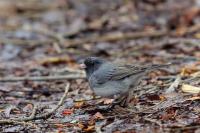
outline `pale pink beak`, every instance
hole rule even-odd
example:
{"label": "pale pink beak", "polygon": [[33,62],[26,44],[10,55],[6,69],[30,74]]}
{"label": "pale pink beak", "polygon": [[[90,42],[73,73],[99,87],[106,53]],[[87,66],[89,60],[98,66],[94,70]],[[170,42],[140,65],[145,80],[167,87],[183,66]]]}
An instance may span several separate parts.
{"label": "pale pink beak", "polygon": [[83,69],[87,68],[86,67],[86,66],[83,62],[81,65],[80,63],[80,68]]}

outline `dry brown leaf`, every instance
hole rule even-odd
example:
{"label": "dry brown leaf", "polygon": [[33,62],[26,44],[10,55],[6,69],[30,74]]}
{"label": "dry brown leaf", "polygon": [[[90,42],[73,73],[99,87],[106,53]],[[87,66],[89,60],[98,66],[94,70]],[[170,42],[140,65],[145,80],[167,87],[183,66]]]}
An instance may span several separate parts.
{"label": "dry brown leaf", "polygon": [[181,72],[181,76],[188,76],[198,71],[197,67],[195,66],[190,66],[182,68]]}
{"label": "dry brown leaf", "polygon": [[103,115],[99,112],[98,112],[94,115],[95,119],[104,119]]}
{"label": "dry brown leaf", "polygon": [[166,99],[166,97],[162,95],[159,96],[159,97],[161,101],[165,101]]}
{"label": "dry brown leaf", "polygon": [[106,99],[106,97],[103,101],[104,104],[110,104],[115,100],[113,99]]}
{"label": "dry brown leaf", "polygon": [[200,77],[200,71],[198,71],[192,74],[190,75],[193,77]]}
{"label": "dry brown leaf", "polygon": [[181,36],[185,34],[187,31],[187,27],[183,26],[181,26],[176,29],[176,34],[177,36]]}
{"label": "dry brown leaf", "polygon": [[74,111],[74,109],[64,109],[62,113],[62,115],[71,115]]}
{"label": "dry brown leaf", "polygon": [[61,57],[50,57],[40,60],[38,60],[39,64],[46,66],[52,64],[56,65],[57,64],[68,64],[69,66],[73,66],[75,63],[75,61],[69,57],[68,56],[65,56]]}
{"label": "dry brown leaf", "polygon": [[200,33],[199,32],[195,34],[194,33],[194,37],[198,39],[200,39]]}
{"label": "dry brown leaf", "polygon": [[77,126],[82,129],[84,128],[84,125],[82,123],[78,123]]}
{"label": "dry brown leaf", "polygon": [[89,126],[85,129],[83,130],[86,132],[90,132],[94,130],[95,126],[93,125],[91,126]]}
{"label": "dry brown leaf", "polygon": [[76,101],[74,107],[76,108],[80,108],[84,105],[84,101],[78,101],[77,103]]}
{"label": "dry brown leaf", "polygon": [[66,125],[58,123],[56,123],[54,124],[56,128],[64,128]]}
{"label": "dry brown leaf", "polygon": [[183,84],[182,87],[182,91],[188,93],[195,93],[193,94],[197,93],[200,93],[200,87],[196,87],[191,85],[185,84]]}
{"label": "dry brown leaf", "polygon": [[16,5],[17,4],[15,4],[11,1],[7,1],[3,0],[5,1],[1,0],[0,3],[0,16],[10,16],[15,14],[17,10]]}

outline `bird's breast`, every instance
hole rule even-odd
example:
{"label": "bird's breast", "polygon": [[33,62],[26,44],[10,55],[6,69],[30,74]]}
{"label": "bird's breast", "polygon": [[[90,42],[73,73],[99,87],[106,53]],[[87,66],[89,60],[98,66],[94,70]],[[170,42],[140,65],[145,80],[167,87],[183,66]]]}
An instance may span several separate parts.
{"label": "bird's breast", "polygon": [[120,95],[126,93],[128,90],[128,86],[121,81],[109,81],[103,84],[96,84],[95,86],[91,86],[91,88],[97,96],[98,95],[104,97],[113,97],[115,95]]}

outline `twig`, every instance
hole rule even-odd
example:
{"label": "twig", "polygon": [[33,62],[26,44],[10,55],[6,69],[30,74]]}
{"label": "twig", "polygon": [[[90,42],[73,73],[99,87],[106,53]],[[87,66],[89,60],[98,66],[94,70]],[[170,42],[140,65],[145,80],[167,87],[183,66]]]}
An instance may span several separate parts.
{"label": "twig", "polygon": [[120,33],[122,32],[116,33],[110,33],[106,35],[102,36],[98,37],[100,36],[93,36],[86,38],[77,39],[73,40],[67,40],[65,44],[65,48],[66,47],[73,45],[88,43],[105,42],[103,41],[107,42],[111,42],[120,40],[133,39],[141,38],[146,37],[159,37],[167,34],[169,32],[165,31],[141,31],[141,32],[125,33]]}
{"label": "twig", "polygon": [[34,108],[32,114],[28,117],[16,118],[6,119],[0,120],[0,124],[23,124],[25,123],[26,125],[26,121],[28,121],[40,119],[46,119],[52,115],[54,113],[55,113],[58,108],[63,104],[65,99],[66,99],[70,86],[70,84],[68,83],[65,88],[65,91],[63,95],[58,103],[56,107],[49,112],[42,114],[38,116],[36,116],[37,106],[34,106]]}
{"label": "twig", "polygon": [[177,131],[181,131],[180,132],[184,130],[187,130],[200,128],[200,125],[195,125],[193,126],[178,127],[169,127],[171,126],[167,127],[165,128],[167,128],[171,131],[175,131],[173,132]]}
{"label": "twig", "polygon": [[34,119],[36,120],[37,119],[46,119],[51,116],[55,111],[56,113],[56,111],[59,107],[63,105],[65,99],[66,99],[70,86],[70,84],[68,83],[65,88],[65,91],[63,95],[58,103],[56,107],[49,112],[43,114],[35,117]]}
{"label": "twig", "polygon": [[181,81],[181,76],[179,74],[175,80],[165,92],[167,95],[167,93],[171,93],[175,91],[176,87],[177,88]]}
{"label": "twig", "polygon": [[[178,103],[182,103],[186,101],[186,97],[185,99],[182,95],[178,95],[178,96],[172,98],[168,98],[167,101],[162,101],[157,104],[146,109],[144,109],[138,112],[149,113],[155,113],[160,110],[165,109],[174,105]],[[188,95],[188,94],[184,96],[190,96],[190,94]]]}
{"label": "twig", "polygon": [[0,124],[20,124],[30,126],[36,128],[38,127],[34,124],[29,122],[26,122],[34,118],[36,114],[37,109],[37,105],[34,105],[34,107],[32,113],[29,117],[16,118],[10,119],[6,119],[0,120]]}
{"label": "twig", "polygon": [[28,121],[34,119],[35,115],[36,115],[37,109],[37,107],[39,106],[35,105],[34,106],[32,113],[29,117],[15,118],[14,118],[11,120],[18,121]]}
{"label": "twig", "polygon": [[28,45],[26,46],[34,45],[49,44],[53,43],[52,42],[52,40],[26,40],[15,38],[9,38],[1,37],[0,39],[0,43],[4,43],[5,44],[6,43],[20,45],[26,45],[24,46]]}
{"label": "twig", "polygon": [[85,99],[75,99],[74,102],[83,102],[97,100],[102,98],[100,96],[96,96],[91,98]]}
{"label": "twig", "polygon": [[67,72],[68,73],[77,73],[84,74],[84,71],[82,70],[78,70],[73,68],[67,67],[66,67],[62,69],[56,69],[52,71],[61,75],[65,75],[63,74]]}
{"label": "twig", "polygon": [[38,127],[34,124],[29,122],[22,121],[18,121],[9,119],[2,119],[4,120],[0,120],[0,124],[19,124],[29,126],[36,128]]}
{"label": "twig", "polygon": [[152,123],[154,123],[161,127],[162,127],[162,125],[160,121],[153,119],[145,117],[143,119]]}
{"label": "twig", "polygon": [[[135,39],[139,38],[152,37],[159,37],[167,35],[172,36],[176,36],[177,38],[177,34],[176,31],[157,30],[153,31],[141,31],[129,33],[111,33],[98,37],[100,36],[92,36],[85,38],[74,39],[72,40],[64,38],[64,35],[55,33],[55,32],[47,30],[35,30],[29,29],[32,31],[38,32],[42,34],[46,35],[52,38],[53,39],[47,42],[46,42],[31,40],[12,39],[1,38],[0,41],[2,43],[7,43],[9,42],[15,44],[25,44],[23,45],[32,44],[39,44],[37,45],[46,44],[50,44],[55,41],[52,40],[58,41],[57,42],[60,44],[62,44],[62,46],[67,47],[74,45],[82,44],[87,43],[106,42],[110,42],[122,40]],[[199,30],[200,28],[200,23],[189,28],[188,29],[185,33],[185,34],[192,33]],[[189,43],[193,43],[193,41],[186,41]]]}
{"label": "twig", "polygon": [[70,75],[66,75],[50,76],[46,76],[30,77],[27,76],[23,77],[0,77],[0,82],[10,82],[25,81],[43,81],[58,80],[62,80],[69,79],[67,80],[72,79],[81,79],[85,78],[85,75],[83,74],[68,74]]}
{"label": "twig", "polygon": [[50,37],[56,41],[61,45],[63,44],[65,39],[62,34],[52,31],[51,31],[48,29],[43,29],[45,28],[39,29],[34,29],[32,26],[29,30],[33,32],[38,32],[39,33]]}
{"label": "twig", "polygon": [[[177,34],[176,31],[159,30],[155,31],[142,31],[130,33],[110,33],[106,35],[99,37],[100,36],[94,37],[94,36],[86,38],[74,40],[67,40],[67,42],[65,44],[66,47],[73,45],[88,43],[105,42],[111,42],[121,40],[135,39],[147,37],[159,37],[167,35],[172,36],[176,36],[177,38]],[[196,24],[198,25],[191,26],[185,33],[186,34],[192,33],[196,31],[200,30],[200,24]]]}

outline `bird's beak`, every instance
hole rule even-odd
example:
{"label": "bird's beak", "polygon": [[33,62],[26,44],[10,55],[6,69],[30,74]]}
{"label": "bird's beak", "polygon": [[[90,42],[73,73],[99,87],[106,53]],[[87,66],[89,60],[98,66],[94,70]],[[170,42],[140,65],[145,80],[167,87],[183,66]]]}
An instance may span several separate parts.
{"label": "bird's beak", "polygon": [[80,66],[81,69],[85,69],[86,67],[87,66],[83,63],[81,63]]}

